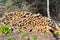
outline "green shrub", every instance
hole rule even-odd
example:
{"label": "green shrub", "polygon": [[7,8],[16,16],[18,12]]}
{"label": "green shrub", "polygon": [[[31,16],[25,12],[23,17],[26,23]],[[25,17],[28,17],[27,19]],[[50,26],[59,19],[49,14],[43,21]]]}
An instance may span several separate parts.
{"label": "green shrub", "polygon": [[5,40],[15,40],[15,38],[14,37],[10,37]]}
{"label": "green shrub", "polygon": [[7,4],[5,3],[9,0],[0,0],[1,5],[2,4]]}
{"label": "green shrub", "polygon": [[12,32],[8,27],[9,26],[4,24],[0,26],[0,32],[6,34],[8,34]]}

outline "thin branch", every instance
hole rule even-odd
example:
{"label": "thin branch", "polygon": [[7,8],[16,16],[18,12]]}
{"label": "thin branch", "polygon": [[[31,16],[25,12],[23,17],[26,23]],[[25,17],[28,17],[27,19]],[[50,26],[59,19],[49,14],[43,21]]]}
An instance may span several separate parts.
{"label": "thin branch", "polygon": [[50,15],[49,8],[49,0],[47,0],[47,14],[49,19],[50,19]]}

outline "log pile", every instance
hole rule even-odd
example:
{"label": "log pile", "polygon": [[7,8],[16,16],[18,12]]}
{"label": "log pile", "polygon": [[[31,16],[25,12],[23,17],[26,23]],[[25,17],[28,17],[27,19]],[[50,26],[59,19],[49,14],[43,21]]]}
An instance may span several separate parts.
{"label": "log pile", "polygon": [[[4,24],[9,25],[10,28],[14,30],[18,30],[17,29],[22,32],[26,31],[31,32],[43,32],[44,31],[49,32],[49,30],[55,30],[55,28],[53,24],[52,20],[50,20],[46,17],[43,17],[40,13],[36,13],[24,12],[19,12],[15,11],[17,12],[11,12],[5,16],[6,17],[2,20],[0,20],[0,24]],[[54,28],[53,29],[53,27],[54,27]]]}

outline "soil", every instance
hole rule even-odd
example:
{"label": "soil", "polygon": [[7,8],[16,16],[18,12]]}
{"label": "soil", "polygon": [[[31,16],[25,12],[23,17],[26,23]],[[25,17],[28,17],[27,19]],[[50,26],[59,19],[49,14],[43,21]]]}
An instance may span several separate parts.
{"label": "soil", "polygon": [[[28,35],[29,39],[31,39],[33,34],[37,34],[38,36],[38,40],[55,40],[55,39],[50,31],[50,33],[43,34],[34,32],[35,33],[30,32],[32,33],[29,33],[29,37]],[[1,34],[3,35],[0,34],[0,40],[4,40],[9,37],[11,36],[15,37],[16,40],[29,40],[24,38],[23,39],[21,38],[20,37],[22,33],[13,33],[10,35],[5,35]]]}

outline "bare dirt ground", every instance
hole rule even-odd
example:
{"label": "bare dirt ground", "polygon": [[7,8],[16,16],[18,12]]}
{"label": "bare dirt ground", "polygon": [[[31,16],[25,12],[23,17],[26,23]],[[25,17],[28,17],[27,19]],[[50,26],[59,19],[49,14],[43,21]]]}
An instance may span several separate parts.
{"label": "bare dirt ground", "polygon": [[[38,36],[38,40],[55,40],[55,39],[52,34],[53,33],[47,33],[43,35],[40,33],[29,33],[29,36],[28,36],[30,40],[33,34],[37,34]],[[16,40],[29,40],[27,39],[23,38],[25,39],[20,38],[21,34],[22,33],[14,33],[10,35],[1,35],[0,33],[0,40],[5,40],[7,38],[11,36],[15,37]]]}

